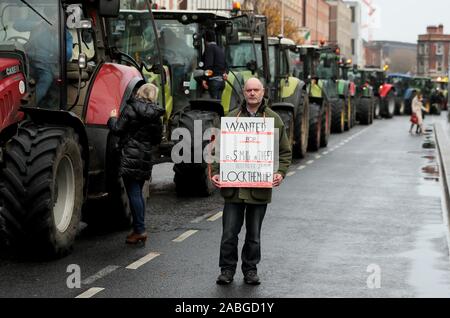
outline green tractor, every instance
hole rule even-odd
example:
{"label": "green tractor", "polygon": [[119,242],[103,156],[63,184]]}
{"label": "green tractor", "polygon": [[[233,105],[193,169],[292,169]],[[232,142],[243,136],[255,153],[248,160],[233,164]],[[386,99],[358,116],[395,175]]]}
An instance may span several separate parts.
{"label": "green tractor", "polygon": [[[159,102],[165,106],[164,126],[165,128],[163,140],[154,155],[156,163],[174,162],[175,181],[177,195],[193,195],[208,196],[215,190],[210,179],[208,165],[203,156],[203,152],[214,137],[205,135],[213,128],[220,128],[220,118],[237,106],[241,99],[242,88],[240,88],[242,75],[237,72],[231,72],[228,85],[223,93],[222,100],[211,99],[200,83],[209,73],[203,69],[202,59],[204,47],[202,39],[205,30],[214,30],[218,46],[225,46],[236,40],[238,23],[239,19],[245,20],[247,17],[232,18],[228,15],[209,11],[153,10],[154,20],[150,19],[148,10],[122,10],[119,17],[111,22],[109,27],[117,48],[131,59],[148,66],[143,70],[147,81],[154,83],[160,87]],[[161,52],[162,64],[153,58],[158,48]],[[157,32],[157,36],[150,32],[152,20],[154,21]],[[254,63],[250,63],[249,66],[253,71]]]}
{"label": "green tractor", "polygon": [[421,92],[423,97],[423,103],[427,113],[430,113],[431,107],[431,97],[433,85],[431,78],[425,77],[420,77],[416,76],[411,79],[410,84],[404,96],[405,100],[405,113],[410,115],[412,111],[412,101],[414,97],[414,92]]}
{"label": "green tractor", "polygon": [[[253,34],[245,34],[245,36],[240,36],[239,43],[227,47],[227,56],[235,56],[232,60],[235,65],[241,64],[241,68],[244,70],[246,65],[255,65],[250,69],[253,69],[251,76],[257,77],[263,81],[266,89],[266,96],[271,100],[271,108],[278,113],[285,123],[288,136],[290,140],[293,151],[293,156],[297,158],[303,158],[308,150],[309,116],[309,100],[307,95],[305,82],[291,75],[292,73],[292,66],[289,62],[290,49],[296,46],[292,40],[283,38],[268,38],[267,33],[267,22],[266,17],[255,15],[251,17]],[[236,60],[242,60],[238,64]]]}
{"label": "green tractor", "polygon": [[356,119],[360,124],[365,125],[370,125],[373,123],[375,111],[374,108],[378,105],[379,110],[379,104],[375,95],[374,88],[370,82],[369,73],[361,69],[354,69],[353,73],[355,77],[356,91],[355,101],[356,109]]}
{"label": "green tractor", "polygon": [[342,57],[339,62],[340,74],[338,81],[338,94],[341,100],[343,100],[345,104],[344,126],[344,130],[347,131],[351,129],[355,126],[356,120],[356,110],[355,99],[356,95],[355,74],[353,73],[354,67],[352,64],[352,60]]}
{"label": "green tractor", "polygon": [[448,78],[443,78],[439,77],[433,81],[433,88],[431,94],[430,100],[431,108],[431,113],[435,114],[440,115],[442,110],[447,110],[448,96]]}
{"label": "green tractor", "polygon": [[291,50],[291,64],[293,64],[293,75],[307,83],[307,91],[310,103],[309,108],[309,136],[308,147],[310,151],[317,151],[322,147],[327,147],[331,130],[331,102],[333,97],[337,100],[336,90],[332,82],[324,77],[320,78],[317,73],[318,69],[320,55],[318,46],[310,45],[297,46],[295,50]]}

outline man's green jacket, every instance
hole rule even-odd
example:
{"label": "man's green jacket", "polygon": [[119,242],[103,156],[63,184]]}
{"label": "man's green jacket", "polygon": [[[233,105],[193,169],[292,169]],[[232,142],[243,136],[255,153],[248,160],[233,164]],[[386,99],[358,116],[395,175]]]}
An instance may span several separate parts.
{"label": "man's green jacket", "polygon": [[[279,128],[279,164],[278,173],[285,177],[291,163],[292,157],[292,152],[283,121],[280,116],[267,106],[267,102],[265,99],[259,108],[256,117],[261,117],[274,118],[274,123],[275,129]],[[221,194],[227,203],[267,204],[270,203],[272,198],[272,189],[266,188],[221,188]],[[246,102],[239,108],[229,113],[226,117],[251,117],[250,113],[247,110]],[[212,164],[212,176],[219,175],[220,167],[218,163]]]}

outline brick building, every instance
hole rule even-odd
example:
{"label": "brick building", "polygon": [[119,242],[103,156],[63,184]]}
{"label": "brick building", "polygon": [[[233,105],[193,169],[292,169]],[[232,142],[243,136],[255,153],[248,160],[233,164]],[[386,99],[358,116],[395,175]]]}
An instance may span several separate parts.
{"label": "brick building", "polygon": [[450,36],[449,34],[444,34],[444,27],[442,24],[437,26],[427,26],[427,34],[419,35],[417,50],[417,74],[423,76],[428,76],[436,78],[442,76],[447,76],[449,71]]}
{"label": "brick building", "polygon": [[308,43],[317,44],[322,40],[329,41],[329,4],[324,0],[301,0],[300,3],[301,3],[302,17],[302,26],[306,32],[309,32],[310,36]]}
{"label": "brick building", "polygon": [[341,53],[346,57],[350,58],[352,55],[352,11],[350,8],[350,6],[341,0],[327,0],[328,4],[330,5],[329,28],[329,42],[331,43],[338,44],[341,50]]}

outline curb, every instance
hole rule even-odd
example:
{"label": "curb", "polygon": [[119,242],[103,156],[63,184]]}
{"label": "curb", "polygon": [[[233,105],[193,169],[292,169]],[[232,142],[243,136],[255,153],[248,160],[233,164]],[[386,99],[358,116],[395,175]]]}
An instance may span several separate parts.
{"label": "curb", "polygon": [[437,148],[441,165],[441,169],[443,178],[443,182],[445,190],[445,199],[447,207],[449,207],[450,201],[450,182],[449,184],[450,178],[450,142],[449,138],[446,134],[441,124],[436,124],[435,122],[434,127]]}

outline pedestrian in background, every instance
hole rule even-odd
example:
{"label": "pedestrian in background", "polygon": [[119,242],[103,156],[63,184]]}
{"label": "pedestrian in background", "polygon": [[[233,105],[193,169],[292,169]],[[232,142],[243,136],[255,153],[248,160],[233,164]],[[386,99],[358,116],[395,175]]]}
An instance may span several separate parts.
{"label": "pedestrian in background", "polygon": [[[221,273],[217,279],[217,284],[226,285],[232,282],[236,271],[238,260],[238,237],[245,218],[246,230],[245,242],[242,251],[242,271],[244,275],[244,282],[251,285],[257,285],[261,283],[257,272],[257,266],[261,258],[261,248],[260,239],[262,223],[267,209],[267,205],[271,202],[272,188],[222,188],[221,193],[225,200],[223,212],[223,232],[221,241],[219,265],[221,269]],[[271,117],[275,119],[275,129],[279,129],[279,170],[274,174],[273,187],[278,187],[282,182],[287,172],[291,162],[292,154],[284,124],[281,118],[272,110],[268,107],[268,103],[264,98],[264,89],[262,84],[257,78],[250,78],[244,86],[244,94],[245,100],[241,107],[229,113],[227,117]],[[220,188],[219,164],[213,164],[212,181],[216,187]]]}
{"label": "pedestrian in background", "polygon": [[423,121],[422,110],[426,112],[426,110],[423,105],[422,100],[423,100],[422,95],[420,92],[416,92],[414,99],[412,101],[412,113],[410,121],[411,121],[411,126],[409,132],[410,133],[412,133],[414,126],[417,125],[416,132],[416,134],[423,134],[424,130],[423,129]]}
{"label": "pedestrian in background", "polygon": [[224,49],[218,46],[215,40],[215,33],[211,30],[206,30],[204,37],[205,41],[204,64],[204,69],[207,71],[212,71],[212,75],[202,82],[204,89],[208,90],[209,94],[212,99],[216,99],[220,100],[225,86],[225,82],[227,79],[227,73],[225,56]]}
{"label": "pedestrian in background", "polygon": [[150,178],[153,166],[151,152],[153,146],[160,143],[162,136],[162,126],[161,117],[166,111],[156,103],[158,95],[158,88],[152,84],[145,84],[139,88],[136,94],[129,100],[118,118],[115,109],[111,113],[111,117],[108,122],[108,126],[112,133],[119,136],[120,161],[119,174],[123,179],[129,199],[133,220],[133,231],[126,237],[126,244],[136,244],[140,242],[145,243],[147,239],[147,235],[145,225],[145,202],[143,198],[142,189],[144,182]]}

